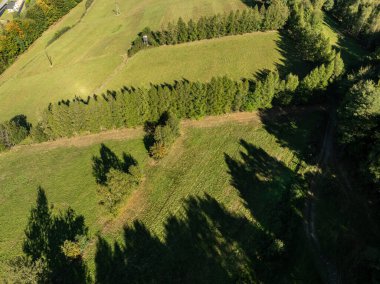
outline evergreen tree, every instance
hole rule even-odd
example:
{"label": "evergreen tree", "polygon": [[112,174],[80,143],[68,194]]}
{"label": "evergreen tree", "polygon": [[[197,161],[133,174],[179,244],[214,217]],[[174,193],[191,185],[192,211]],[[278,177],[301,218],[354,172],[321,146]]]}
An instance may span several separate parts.
{"label": "evergreen tree", "polygon": [[190,21],[188,23],[188,41],[194,41],[198,40],[198,33],[197,26],[191,18]]}
{"label": "evergreen tree", "polygon": [[188,28],[186,24],[183,20],[182,18],[179,18],[177,25],[178,37],[178,43],[183,43],[188,41]]}

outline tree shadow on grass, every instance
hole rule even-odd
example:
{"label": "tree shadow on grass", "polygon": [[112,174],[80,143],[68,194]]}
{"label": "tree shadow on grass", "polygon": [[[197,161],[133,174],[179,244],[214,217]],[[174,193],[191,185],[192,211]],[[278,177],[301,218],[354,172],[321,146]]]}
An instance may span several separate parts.
{"label": "tree shadow on grass", "polygon": [[295,43],[285,31],[281,30],[279,33],[279,39],[276,40],[277,47],[277,51],[279,51],[282,57],[281,62],[276,64],[276,68],[277,68],[279,72],[281,77],[283,77],[290,73],[295,74],[302,78],[304,77],[313,69],[314,65],[301,59],[299,54],[294,47]]}
{"label": "tree shadow on grass", "polygon": [[145,225],[138,221],[124,228],[124,244],[115,243],[111,245],[103,239],[99,237],[95,259],[96,267],[96,283],[251,283],[255,282],[274,283],[288,283],[294,279],[292,264],[294,263],[296,245],[303,242],[297,239],[301,218],[296,212],[302,198],[295,195],[298,189],[294,186],[301,182],[300,178],[281,163],[263,151],[242,140],[240,145],[246,150],[241,153],[241,159],[236,160],[225,154],[225,158],[231,175],[231,183],[238,191],[245,204],[256,221],[252,221],[251,217],[230,211],[208,194],[202,197],[190,197],[185,200],[181,217],[169,216],[164,224],[164,235],[162,239],[153,234]]}
{"label": "tree shadow on grass", "polygon": [[313,106],[311,107],[292,109],[276,109],[264,110],[259,113],[262,122],[266,131],[275,136],[278,142],[282,147],[286,147],[293,151],[299,159],[311,165],[315,164],[317,161],[316,157],[321,141],[326,126],[327,116],[327,112],[322,106]]}
{"label": "tree shadow on grass", "polygon": [[129,170],[130,166],[136,166],[137,162],[131,155],[124,152],[122,153],[123,158],[121,159],[110,149],[106,145],[102,143],[100,149],[100,156],[92,156],[93,166],[92,164],[93,171],[93,175],[96,179],[97,183],[102,185],[106,184],[107,180],[107,174],[111,169],[115,169],[127,173]]}
{"label": "tree shadow on grass", "polygon": [[46,283],[87,283],[88,278],[87,269],[81,255],[69,256],[65,255],[62,247],[66,241],[76,242],[79,236],[86,237],[89,229],[85,226],[84,216],[77,215],[73,209],[69,208],[57,215],[53,215],[49,207],[48,201],[44,190],[39,187],[36,207],[32,209],[28,224],[25,230],[26,237],[23,243],[23,252],[34,261],[39,259],[43,259],[47,266],[46,275]]}

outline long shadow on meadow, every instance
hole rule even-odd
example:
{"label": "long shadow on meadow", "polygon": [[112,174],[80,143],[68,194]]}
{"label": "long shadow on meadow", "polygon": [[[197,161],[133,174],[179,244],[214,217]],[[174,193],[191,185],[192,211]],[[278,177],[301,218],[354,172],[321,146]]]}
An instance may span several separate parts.
{"label": "long shadow on meadow", "polygon": [[293,151],[299,160],[301,160],[311,165],[315,164],[317,160],[316,157],[325,130],[327,118],[327,111],[321,106],[313,106],[307,107],[290,108],[285,110],[278,109],[262,110],[259,114],[264,127],[267,132],[275,136],[277,141],[282,147],[286,147]]}
{"label": "long shadow on meadow", "polygon": [[292,266],[298,229],[302,223],[300,216],[296,214],[297,208],[302,201],[296,185],[302,182],[299,177],[290,170],[282,163],[271,157],[264,151],[245,141],[241,141],[241,146],[245,149],[241,153],[241,159],[236,160],[225,154],[225,159],[231,175],[231,183],[236,189],[254,218],[231,212],[211,196],[190,197],[185,200],[182,217],[170,216],[165,222],[164,238],[160,239],[149,230],[143,223],[136,221],[124,228],[124,243],[120,244],[116,242],[112,245],[102,238],[98,240],[95,260],[96,264],[96,283],[234,283],[238,282],[249,283],[257,282],[274,283],[288,283],[294,279]]}

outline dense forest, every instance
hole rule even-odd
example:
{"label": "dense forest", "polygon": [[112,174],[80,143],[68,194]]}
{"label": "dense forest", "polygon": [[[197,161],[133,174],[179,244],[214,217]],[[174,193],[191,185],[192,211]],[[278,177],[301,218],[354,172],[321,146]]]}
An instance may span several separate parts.
{"label": "dense forest", "polygon": [[345,31],[362,41],[369,48],[374,49],[380,45],[380,15],[379,2],[376,0],[335,0],[337,1],[330,0],[325,2],[325,9],[341,22],[344,27]]}

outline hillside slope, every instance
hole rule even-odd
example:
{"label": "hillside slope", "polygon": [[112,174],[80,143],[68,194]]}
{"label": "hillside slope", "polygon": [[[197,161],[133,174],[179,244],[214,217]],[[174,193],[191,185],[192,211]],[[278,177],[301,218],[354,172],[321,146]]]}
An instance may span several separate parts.
{"label": "hillside slope", "polygon": [[[33,119],[39,116],[39,111],[50,102],[65,98],[71,98],[76,95],[88,96],[121,64],[131,42],[139,31],[148,25],[155,30],[170,21],[176,21],[181,15],[184,19],[195,18],[231,10],[243,9],[247,6],[241,0],[193,0],[189,1],[143,0],[122,1],[119,3],[120,15],[116,16],[114,12],[116,2],[112,0],[95,0],[87,14],[81,19],[84,10],[85,0],[61,20],[47,31],[0,77],[0,121],[8,119],[13,115],[24,113]],[[46,49],[47,54],[52,58],[54,66],[50,67],[45,51],[46,44],[56,32],[65,27],[74,26]]]}

